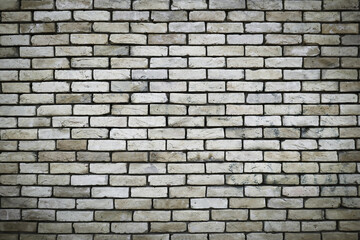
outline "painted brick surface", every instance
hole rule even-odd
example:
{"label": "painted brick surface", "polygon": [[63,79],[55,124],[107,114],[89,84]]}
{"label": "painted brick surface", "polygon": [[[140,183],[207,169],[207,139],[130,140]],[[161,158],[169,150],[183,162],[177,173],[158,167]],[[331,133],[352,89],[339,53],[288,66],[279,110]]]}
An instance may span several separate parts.
{"label": "painted brick surface", "polygon": [[357,240],[360,236],[360,140],[359,27],[360,13],[359,0],[41,0],[0,0],[0,240],[204,240]]}

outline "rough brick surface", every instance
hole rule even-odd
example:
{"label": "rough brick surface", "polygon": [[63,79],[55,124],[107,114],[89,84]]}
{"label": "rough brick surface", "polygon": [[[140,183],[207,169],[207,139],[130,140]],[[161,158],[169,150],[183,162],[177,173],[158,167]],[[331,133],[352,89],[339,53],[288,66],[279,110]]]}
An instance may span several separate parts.
{"label": "rough brick surface", "polygon": [[358,240],[360,229],[360,93],[359,75],[360,63],[359,0],[0,0],[0,240],[222,240]]}

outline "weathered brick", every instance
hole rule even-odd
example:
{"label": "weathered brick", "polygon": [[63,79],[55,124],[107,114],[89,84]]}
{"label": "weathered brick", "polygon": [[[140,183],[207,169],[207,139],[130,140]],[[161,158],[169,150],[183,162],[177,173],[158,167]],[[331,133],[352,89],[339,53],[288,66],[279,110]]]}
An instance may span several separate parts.
{"label": "weathered brick", "polygon": [[111,0],[3,0],[1,4],[0,48],[0,104],[0,161],[1,229],[0,239],[13,240],[67,240],[160,239],[261,240],[324,240],[357,239],[359,198],[359,129],[358,85],[359,1],[311,0],[298,1],[290,0],[208,0]]}
{"label": "weathered brick", "polygon": [[282,1],[278,0],[265,1],[263,0],[251,0],[247,3],[247,7],[250,9],[261,10],[280,10],[283,8]]}
{"label": "weathered brick", "polygon": [[263,21],[264,19],[264,12],[258,11],[229,11],[228,14],[227,19],[231,21]]}
{"label": "weathered brick", "polygon": [[17,11],[15,12],[3,12],[1,13],[2,21],[5,22],[19,22],[17,21],[24,22],[30,22],[31,20],[31,13],[30,11],[26,11],[20,12],[21,11]]}
{"label": "weathered brick", "polygon": [[108,35],[106,34],[71,34],[70,39],[71,43],[76,44],[82,45],[85,44],[107,44],[108,40]]}
{"label": "weathered brick", "polygon": [[191,10],[194,9],[203,9],[207,8],[207,2],[204,0],[197,0],[193,1],[183,0],[176,0],[172,2],[171,8],[172,10],[187,9]]}
{"label": "weathered brick", "polygon": [[[153,45],[161,44],[159,45],[177,44],[185,44],[186,42],[186,35],[182,34],[151,34],[148,36],[148,40],[149,44],[155,44]],[[170,55],[172,55],[171,52]]]}
{"label": "weathered brick", "polygon": [[82,0],[78,2],[73,0],[60,0],[56,2],[56,7],[59,9],[90,9],[92,8],[92,4],[93,0]]}

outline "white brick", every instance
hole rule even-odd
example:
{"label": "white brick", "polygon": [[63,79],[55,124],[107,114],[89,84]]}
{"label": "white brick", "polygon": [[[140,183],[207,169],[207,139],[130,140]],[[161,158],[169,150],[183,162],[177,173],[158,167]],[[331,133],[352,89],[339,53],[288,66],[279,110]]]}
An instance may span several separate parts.
{"label": "white brick", "polygon": [[227,204],[227,199],[225,198],[193,198],[195,199],[191,199],[191,207],[195,209],[200,209],[217,208],[226,208]]}
{"label": "white brick", "polygon": [[146,139],[147,135],[147,133],[145,129],[112,129],[110,132],[110,138],[117,139]]}
{"label": "white brick", "polygon": [[105,175],[74,175],[72,176],[71,177],[71,184],[74,185],[106,185],[107,183],[107,178],[109,178]]}
{"label": "white brick", "polygon": [[77,21],[109,21],[110,19],[110,12],[106,11],[74,11],[74,20]]}
{"label": "white brick", "polygon": [[89,150],[102,151],[108,151],[125,150],[126,148],[126,146],[125,141],[117,140],[89,140],[88,147]]}

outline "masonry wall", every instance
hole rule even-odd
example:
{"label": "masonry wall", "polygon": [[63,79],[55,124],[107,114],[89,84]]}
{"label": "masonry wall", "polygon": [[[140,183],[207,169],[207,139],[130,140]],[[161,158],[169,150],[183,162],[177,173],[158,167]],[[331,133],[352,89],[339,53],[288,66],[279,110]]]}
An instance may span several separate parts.
{"label": "masonry wall", "polygon": [[360,13],[358,0],[123,0],[1,0],[0,46],[0,152],[0,240],[297,240],[358,240],[360,229],[360,159],[359,50],[360,40],[359,29]]}

